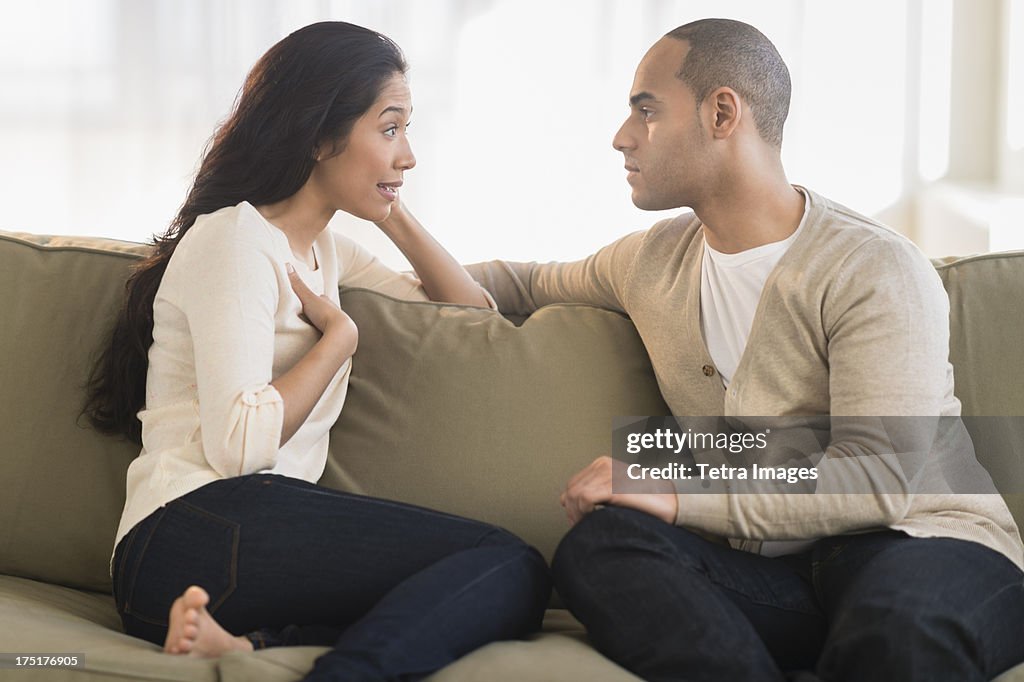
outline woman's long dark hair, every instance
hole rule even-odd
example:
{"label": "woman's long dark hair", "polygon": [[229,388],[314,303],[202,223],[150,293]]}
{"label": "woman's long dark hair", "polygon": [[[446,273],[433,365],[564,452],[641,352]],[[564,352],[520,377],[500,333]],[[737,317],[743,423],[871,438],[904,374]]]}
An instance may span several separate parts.
{"label": "woman's long dark hair", "polygon": [[356,120],[369,109],[390,77],[407,72],[404,56],[396,44],[379,33],[344,22],[322,22],[299,29],[273,46],[253,67],[244,84],[233,112],[211,138],[188,196],[164,235],[154,237],[152,254],[134,267],[125,286],[125,299],[110,340],[91,373],[84,413],[100,432],[124,435],[141,444],[141,423],[135,414],[144,407],[148,352],[153,340],[153,303],[159,284],[177,244],[199,216],[245,201],[255,205],[276,203],[298,192],[312,173],[318,146],[336,144],[347,136]]}

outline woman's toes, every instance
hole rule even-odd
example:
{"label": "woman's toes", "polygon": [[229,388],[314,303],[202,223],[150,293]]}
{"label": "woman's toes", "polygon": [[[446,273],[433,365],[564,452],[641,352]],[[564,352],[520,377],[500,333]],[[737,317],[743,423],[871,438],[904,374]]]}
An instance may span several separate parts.
{"label": "woman's toes", "polygon": [[199,609],[205,606],[209,601],[209,596],[207,592],[199,586],[193,585],[186,589],[182,596],[185,602],[186,608],[190,608]]}

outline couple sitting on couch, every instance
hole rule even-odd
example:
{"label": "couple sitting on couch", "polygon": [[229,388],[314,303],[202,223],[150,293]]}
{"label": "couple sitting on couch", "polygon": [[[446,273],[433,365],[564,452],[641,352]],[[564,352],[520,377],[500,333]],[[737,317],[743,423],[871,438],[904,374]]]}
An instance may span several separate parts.
{"label": "couple sitting on couch", "polygon": [[[1024,561],[1019,532],[999,495],[919,495],[881,491],[826,495],[686,494],[669,487],[653,493],[612,491],[612,460],[602,456],[567,482],[561,500],[571,524],[549,570],[539,553],[501,528],[421,508],[321,488],[329,430],[342,409],[359,331],[340,306],[338,285],[369,287],[394,295],[527,313],[550,302],[579,301],[627,313],[643,339],[667,403],[676,415],[959,415],[948,357],[948,302],[932,266],[913,245],[889,230],[787,180],[779,156],[790,95],[789,72],[772,44],[756,29],[733,20],[701,20],[673,30],[650,49],[636,71],[627,118],[612,142],[623,153],[634,204],[649,211],[687,206],[694,211],[624,237],[579,263],[536,265],[497,262],[462,268],[417,222],[398,199],[404,172],[416,164],[405,133],[412,107],[402,54],[394,43],[375,32],[336,21],[310,25],[281,40],[252,68],[233,114],[217,131],[177,218],[132,275],[111,343],[94,373],[89,411],[96,426],[140,440],[143,452],[128,468],[127,496],[111,563],[115,600],[127,633],[162,645],[168,653],[206,656],[283,645],[329,645],[306,680],[419,680],[486,642],[525,636],[539,626],[553,584],[602,653],[647,680],[878,680],[985,680],[1024,659]],[[409,258],[417,277],[392,272],[351,241],[325,227],[338,209],[375,222]]]}

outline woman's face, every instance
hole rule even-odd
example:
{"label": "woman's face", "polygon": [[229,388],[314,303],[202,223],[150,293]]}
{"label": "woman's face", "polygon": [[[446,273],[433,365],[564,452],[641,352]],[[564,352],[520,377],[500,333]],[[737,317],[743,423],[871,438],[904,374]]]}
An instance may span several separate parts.
{"label": "woman's face", "polygon": [[330,149],[321,149],[309,181],[332,209],[345,211],[357,217],[376,222],[386,219],[398,195],[398,188],[402,185],[404,171],[414,168],[416,161],[409,143],[406,130],[412,110],[411,95],[404,75],[396,74],[385,83],[376,101],[355,123],[340,153],[335,153]]}

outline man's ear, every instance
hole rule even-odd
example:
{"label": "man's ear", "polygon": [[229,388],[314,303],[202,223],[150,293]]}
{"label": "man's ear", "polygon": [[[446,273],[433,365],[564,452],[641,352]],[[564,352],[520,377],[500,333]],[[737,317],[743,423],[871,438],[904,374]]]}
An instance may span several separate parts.
{"label": "man's ear", "polygon": [[731,87],[722,86],[711,92],[705,101],[708,105],[709,113],[713,116],[710,122],[712,136],[716,139],[725,139],[731,136],[740,124],[743,111],[740,96]]}

